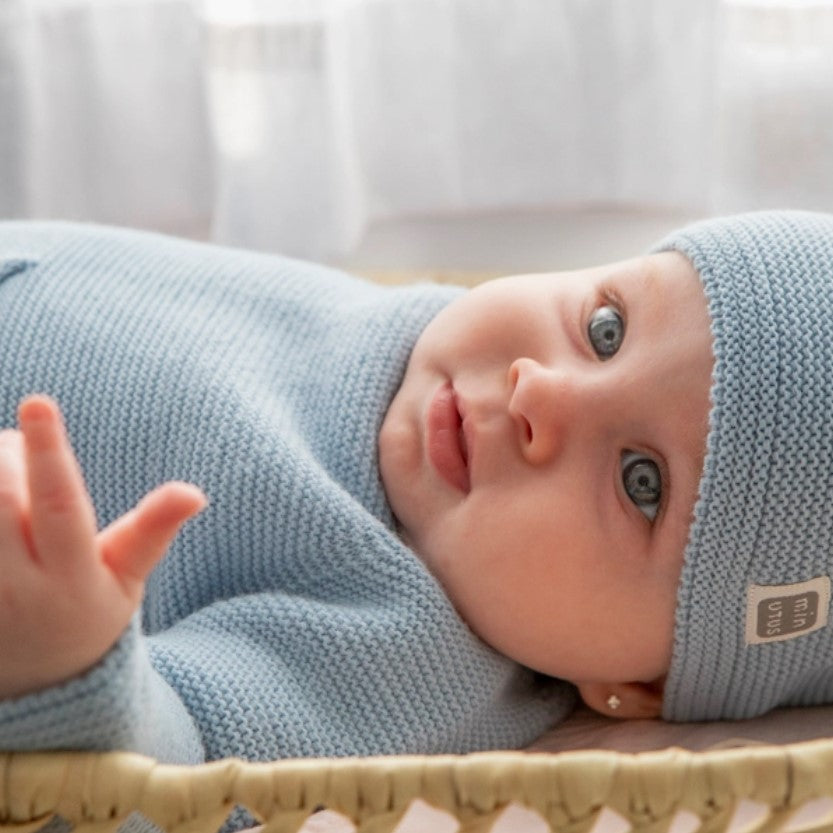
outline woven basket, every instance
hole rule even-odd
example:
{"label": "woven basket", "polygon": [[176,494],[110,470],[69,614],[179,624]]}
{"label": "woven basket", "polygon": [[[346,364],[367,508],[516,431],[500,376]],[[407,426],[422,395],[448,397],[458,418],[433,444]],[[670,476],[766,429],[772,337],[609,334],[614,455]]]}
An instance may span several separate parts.
{"label": "woven basket", "polygon": [[[828,739],[801,743],[694,752],[675,748],[632,755],[606,751],[586,751],[551,754],[500,752],[465,755],[292,760],[269,763],[252,763],[229,759],[193,767],[165,765],[131,753],[14,753],[5,755],[0,766],[0,831],[35,832],[55,814],[74,824],[78,833],[110,833],[133,811],[139,811],[168,833],[208,833],[219,829],[235,805],[241,805],[266,824],[264,833],[290,833],[298,830],[310,815],[324,807],[345,815],[361,833],[391,832],[417,797],[457,818],[466,833],[486,832],[511,801],[533,809],[558,833],[579,833],[590,830],[605,806],[621,815],[636,831],[666,831],[679,810],[687,810],[701,819],[700,832],[716,833],[727,828],[742,798],[766,805],[770,812],[749,829],[766,833],[779,829],[809,800],[833,797],[833,744]],[[830,831],[833,827],[830,817],[816,820],[807,830]]]}

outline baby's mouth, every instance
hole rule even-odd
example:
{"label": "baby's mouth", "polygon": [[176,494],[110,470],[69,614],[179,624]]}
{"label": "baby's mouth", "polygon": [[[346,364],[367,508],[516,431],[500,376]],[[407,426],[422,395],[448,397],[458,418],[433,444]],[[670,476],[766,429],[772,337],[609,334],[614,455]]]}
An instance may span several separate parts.
{"label": "baby's mouth", "polygon": [[461,415],[458,408],[455,392],[450,382],[446,382],[437,389],[429,404],[426,417],[426,443],[429,459],[435,469],[448,484],[466,494],[470,491],[470,483],[468,467],[468,448]]}

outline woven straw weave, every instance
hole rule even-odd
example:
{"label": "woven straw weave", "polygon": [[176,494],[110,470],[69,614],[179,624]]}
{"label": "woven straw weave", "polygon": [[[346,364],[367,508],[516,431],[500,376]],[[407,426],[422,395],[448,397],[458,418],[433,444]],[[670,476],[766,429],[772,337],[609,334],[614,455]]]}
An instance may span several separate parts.
{"label": "woven straw weave", "polygon": [[[419,798],[461,820],[461,831],[485,833],[510,801],[537,811],[557,833],[582,833],[591,829],[603,806],[618,812],[635,830],[658,833],[667,829],[678,810],[689,810],[702,819],[701,833],[725,831],[741,798],[765,804],[771,812],[751,829],[761,833],[777,830],[808,800],[833,796],[833,742],[822,740],[795,744],[694,752],[675,748],[633,755],[604,751],[533,754],[509,752],[480,753],[463,756],[439,756],[295,760],[270,763],[249,763],[232,759],[192,767],[164,765],[131,753],[17,753],[5,755],[0,766],[0,830],[21,833],[38,830],[55,812],[75,825],[78,833],[111,833],[135,809],[169,833],[206,833],[217,830],[237,803],[265,822],[265,833],[293,833],[321,806],[340,812],[356,824],[359,833],[383,833],[393,830],[413,799]],[[820,820],[810,830],[831,831],[830,818]]]}

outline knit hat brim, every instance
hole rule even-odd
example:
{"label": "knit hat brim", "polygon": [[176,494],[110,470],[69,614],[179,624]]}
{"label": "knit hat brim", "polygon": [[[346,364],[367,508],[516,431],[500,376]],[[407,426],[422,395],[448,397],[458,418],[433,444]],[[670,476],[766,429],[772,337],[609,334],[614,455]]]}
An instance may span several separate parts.
{"label": "knit hat brim", "polygon": [[697,223],[664,239],[652,251],[676,250],[687,256],[701,277],[708,301],[715,357],[706,455],[679,587],[673,655],[665,686],[663,716],[670,720],[706,720],[755,717],[777,706],[833,701],[833,638],[827,622],[833,550],[833,320],[833,216],[803,212],[758,212]]}

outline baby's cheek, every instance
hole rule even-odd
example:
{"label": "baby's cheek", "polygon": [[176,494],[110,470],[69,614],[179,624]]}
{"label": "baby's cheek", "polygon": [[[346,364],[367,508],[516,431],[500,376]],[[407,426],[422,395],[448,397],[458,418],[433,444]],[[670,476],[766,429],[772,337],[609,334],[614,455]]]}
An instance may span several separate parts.
{"label": "baby's cheek", "polygon": [[512,577],[515,570],[515,547],[513,541],[517,539],[516,531],[507,518],[501,518],[493,507],[481,508],[470,506],[465,512],[451,513],[445,525],[435,531],[435,539],[438,543],[437,556],[447,574],[457,585],[476,586],[484,593],[493,585]]}

